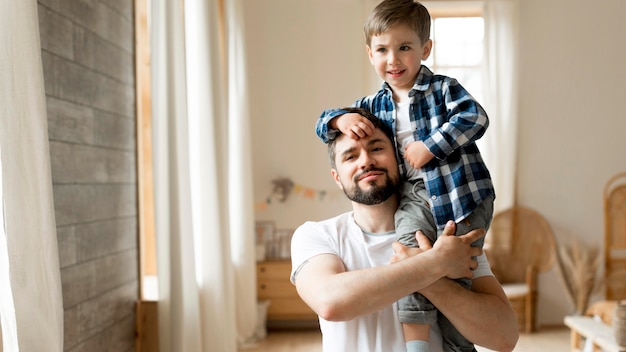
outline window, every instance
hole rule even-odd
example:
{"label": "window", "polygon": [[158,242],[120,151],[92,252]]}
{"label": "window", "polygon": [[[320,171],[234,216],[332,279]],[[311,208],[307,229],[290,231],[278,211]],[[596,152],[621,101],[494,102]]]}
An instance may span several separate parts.
{"label": "window", "polygon": [[439,6],[425,4],[430,10],[432,19],[431,30],[431,38],[433,42],[433,50],[429,58],[424,63],[436,73],[456,78],[479,102],[483,102],[483,89],[481,67],[483,55],[484,20],[481,16],[481,11],[479,6],[461,8],[456,6],[443,4],[439,3]]}

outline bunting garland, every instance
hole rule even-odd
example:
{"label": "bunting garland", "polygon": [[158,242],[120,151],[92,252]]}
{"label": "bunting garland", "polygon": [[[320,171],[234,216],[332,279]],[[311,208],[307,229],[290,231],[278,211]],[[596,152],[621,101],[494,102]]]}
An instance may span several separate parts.
{"label": "bunting garland", "polygon": [[273,204],[285,202],[291,195],[315,201],[332,201],[338,199],[343,198],[343,191],[339,189],[330,191],[328,190],[321,190],[294,182],[288,178],[279,178],[272,181],[273,187],[271,194],[267,196],[265,200],[261,201],[255,203],[255,209],[259,211],[265,210]]}

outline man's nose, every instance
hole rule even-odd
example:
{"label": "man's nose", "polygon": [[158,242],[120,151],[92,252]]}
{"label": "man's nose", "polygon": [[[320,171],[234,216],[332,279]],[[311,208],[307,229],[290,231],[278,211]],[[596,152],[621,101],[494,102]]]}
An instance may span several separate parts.
{"label": "man's nose", "polygon": [[375,160],[370,153],[364,152],[365,153],[361,153],[359,160],[359,167],[363,169],[371,166],[375,164]]}

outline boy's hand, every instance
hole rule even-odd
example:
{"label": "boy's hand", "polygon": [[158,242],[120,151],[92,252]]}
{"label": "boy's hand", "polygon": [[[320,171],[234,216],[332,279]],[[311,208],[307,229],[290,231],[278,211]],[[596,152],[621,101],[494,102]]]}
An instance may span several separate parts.
{"label": "boy's hand", "polygon": [[411,142],[405,147],[405,151],[404,156],[405,158],[413,168],[418,169],[422,167],[427,163],[434,158],[434,154],[432,154],[422,141],[414,141],[416,142]]}
{"label": "boy's hand", "polygon": [[357,113],[347,113],[337,117],[330,121],[330,127],[339,130],[344,134],[355,140],[371,135],[375,129],[373,123],[366,118],[361,115]]}

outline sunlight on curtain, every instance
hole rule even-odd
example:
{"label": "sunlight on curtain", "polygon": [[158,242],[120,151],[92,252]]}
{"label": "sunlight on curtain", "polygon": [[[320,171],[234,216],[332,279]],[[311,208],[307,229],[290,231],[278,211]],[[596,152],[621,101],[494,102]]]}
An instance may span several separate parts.
{"label": "sunlight on curtain", "polygon": [[0,33],[0,123],[0,147],[2,151],[2,202],[0,252],[2,259],[0,295],[0,310],[4,351],[44,351],[59,352],[63,350],[63,312],[60,273],[50,171],[50,160],[38,19],[37,1],[33,0],[0,1],[0,22],[2,26]]}
{"label": "sunlight on curtain", "polygon": [[13,296],[12,287],[10,279],[10,267],[5,222],[5,217],[2,175],[2,154],[0,149],[0,352],[4,350],[11,351],[19,351],[17,332],[17,326]]}
{"label": "sunlight on curtain", "polygon": [[517,55],[517,4],[515,0],[509,1],[486,1],[484,10],[485,28],[484,82],[484,105],[490,116],[490,125],[487,133],[484,138],[478,141],[481,152],[490,170],[496,191],[497,197],[494,207],[494,213],[510,207],[515,204],[516,165],[517,155],[518,76],[516,59]]}
{"label": "sunlight on curtain", "polygon": [[159,301],[158,305],[159,327],[159,350],[165,352],[186,351],[195,352],[204,351],[201,346],[199,306],[200,294],[196,278],[196,274],[191,214],[186,97],[184,59],[180,54],[184,52],[183,22],[180,2],[162,0],[164,1],[152,1],[152,19],[151,28],[154,32],[152,43],[153,53],[153,80],[152,91],[154,138],[155,209],[157,254],[157,271],[159,275]]}
{"label": "sunlight on curtain", "polygon": [[[220,25],[231,31],[231,21],[239,19],[237,2],[185,0],[184,7],[178,2],[160,0],[152,2],[152,74],[155,181],[155,209],[159,282],[159,334],[161,351],[216,351],[237,352],[237,340],[246,341],[254,329],[256,311],[255,268],[251,191],[248,132],[245,85],[241,67],[233,67],[238,74],[235,78],[222,59],[239,57],[238,65],[243,63],[237,36],[224,37]],[[229,111],[229,94],[240,94],[230,104],[238,107]],[[229,194],[234,188],[244,193]]]}
{"label": "sunlight on curtain", "polygon": [[229,126],[228,130],[229,168],[229,190],[231,255],[235,273],[235,286],[237,301],[237,323],[238,341],[241,346],[256,340],[257,305],[256,288],[256,263],[255,242],[252,236],[254,227],[254,205],[252,179],[252,167],[250,121],[248,106],[249,100],[247,82],[245,42],[244,33],[243,5],[241,0],[226,1],[227,28],[228,38],[228,94]]}

